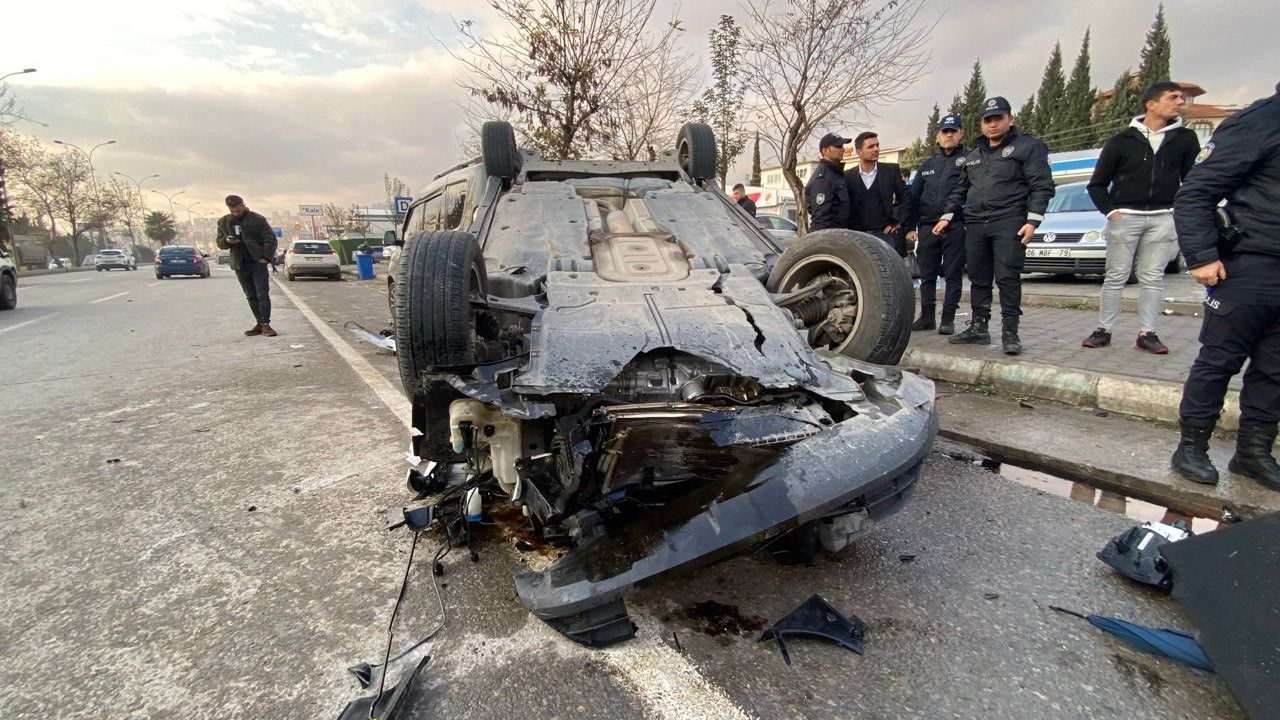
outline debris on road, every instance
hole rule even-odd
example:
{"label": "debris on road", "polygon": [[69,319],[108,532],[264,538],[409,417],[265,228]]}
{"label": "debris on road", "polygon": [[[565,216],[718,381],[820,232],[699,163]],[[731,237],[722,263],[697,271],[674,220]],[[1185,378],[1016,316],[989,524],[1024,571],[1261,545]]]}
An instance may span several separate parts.
{"label": "debris on road", "polygon": [[903,563],[908,563],[912,562],[916,559],[917,555],[913,554],[900,554],[899,557],[899,561]]}
{"label": "debris on road", "polygon": [[1180,662],[1193,668],[1213,673],[1213,666],[1195,639],[1190,635],[1182,631],[1166,628],[1155,628],[1115,618],[1093,614],[1086,615],[1060,607],[1049,605],[1050,610],[1087,620],[1096,627],[1124,641],[1131,646],[1146,653]]}
{"label": "debris on road", "polygon": [[1280,634],[1276,577],[1280,577],[1280,512],[1229,525],[1168,546],[1164,551],[1176,577],[1173,596],[1196,626],[1199,639],[1217,671],[1243,709],[1254,719],[1273,718],[1280,703],[1280,656],[1275,647]]}
{"label": "debris on road", "polygon": [[1130,579],[1168,591],[1174,585],[1171,569],[1162,554],[1162,549],[1171,543],[1177,542],[1193,535],[1184,521],[1178,520],[1171,525],[1155,522],[1149,522],[1133,527],[1109,541],[1097,555],[1100,560]]}
{"label": "debris on road", "polygon": [[121,458],[111,458],[106,461],[107,464],[117,464],[121,462]]}
{"label": "debris on road", "polygon": [[846,617],[816,593],[761,635],[760,640],[775,639],[786,664],[790,666],[791,660],[783,637],[813,637],[827,639],[858,654],[863,654],[863,641],[865,637],[865,624],[854,615]]}
{"label": "debris on road", "polygon": [[350,330],[357,336],[382,350],[388,351],[393,354],[396,352],[396,342],[394,337],[389,337],[376,333],[370,331],[354,321],[349,321],[343,324],[343,327]]}

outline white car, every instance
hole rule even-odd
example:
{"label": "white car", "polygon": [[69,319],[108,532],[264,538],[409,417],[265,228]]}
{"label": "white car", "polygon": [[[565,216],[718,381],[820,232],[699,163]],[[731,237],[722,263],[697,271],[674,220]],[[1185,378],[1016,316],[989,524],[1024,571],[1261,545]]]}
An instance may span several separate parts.
{"label": "white car", "polygon": [[97,271],[105,271],[113,269],[136,270],[137,266],[135,258],[121,249],[102,249],[95,255],[94,266]]}
{"label": "white car", "polygon": [[284,262],[286,278],[290,281],[302,276],[314,276],[327,277],[334,280],[341,280],[341,267],[339,257],[329,242],[296,240],[291,242],[286,253]]}
{"label": "white car", "polygon": [[16,308],[17,302],[16,280],[17,270],[8,253],[0,249],[0,310],[12,310]]}

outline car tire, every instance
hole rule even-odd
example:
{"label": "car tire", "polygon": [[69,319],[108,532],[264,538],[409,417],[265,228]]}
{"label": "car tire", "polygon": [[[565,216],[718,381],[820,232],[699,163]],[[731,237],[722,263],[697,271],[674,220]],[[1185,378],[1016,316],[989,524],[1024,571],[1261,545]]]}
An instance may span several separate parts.
{"label": "car tire", "polygon": [[406,241],[403,251],[404,255],[397,269],[394,325],[398,363],[404,390],[410,396],[424,388],[423,375],[435,369],[471,364],[475,359],[472,295],[486,293],[487,281],[482,253],[473,235],[459,231],[414,232]]}
{"label": "car tire", "polygon": [[395,297],[396,287],[394,278],[388,278],[387,285],[387,299],[389,314],[394,319],[396,312]]}
{"label": "car tire", "polygon": [[292,282],[295,280],[295,276],[291,273],[286,273],[286,277],[287,281]]}
{"label": "car tire", "polygon": [[767,288],[773,293],[785,293],[803,287],[816,278],[828,274],[850,282],[855,293],[857,309],[852,329],[839,340],[828,337],[811,337],[811,344],[838,352],[849,357],[879,364],[894,365],[900,362],[910,339],[915,300],[912,282],[904,262],[887,243],[869,234],[844,229],[829,229],[808,233],[784,251],[770,274]]}
{"label": "car tire", "polygon": [[506,179],[514,178],[519,170],[519,156],[513,129],[510,123],[503,121],[487,121],[481,127],[481,152],[485,169],[488,175]]}
{"label": "car tire", "polygon": [[12,310],[16,308],[17,304],[16,280],[14,276],[7,274],[0,275],[0,310]]}
{"label": "car tire", "polygon": [[677,139],[677,157],[682,168],[696,181],[708,180],[716,176],[716,141],[714,133],[709,125],[701,123],[686,123],[679,131]]}

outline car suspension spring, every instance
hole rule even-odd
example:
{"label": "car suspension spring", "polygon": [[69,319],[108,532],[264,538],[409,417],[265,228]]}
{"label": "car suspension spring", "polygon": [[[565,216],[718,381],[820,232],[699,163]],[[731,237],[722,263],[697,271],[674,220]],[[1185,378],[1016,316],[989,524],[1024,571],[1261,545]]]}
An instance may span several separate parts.
{"label": "car suspension spring", "polygon": [[797,302],[788,309],[807,326],[811,326],[823,320],[827,315],[829,311],[827,304],[821,297],[810,297]]}

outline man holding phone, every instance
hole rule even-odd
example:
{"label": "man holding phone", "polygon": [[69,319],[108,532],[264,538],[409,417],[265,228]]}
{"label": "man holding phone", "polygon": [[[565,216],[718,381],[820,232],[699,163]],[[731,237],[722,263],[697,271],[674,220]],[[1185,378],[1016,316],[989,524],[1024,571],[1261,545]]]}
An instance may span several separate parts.
{"label": "man holding phone", "polygon": [[230,195],[224,200],[230,212],[218,220],[216,243],[220,249],[230,249],[230,264],[237,276],[256,321],[255,326],[244,332],[246,336],[260,336],[274,337],[278,334],[270,325],[271,306],[269,294],[269,266],[276,250],[277,240],[269,223],[263,216],[248,209],[239,195]]}

